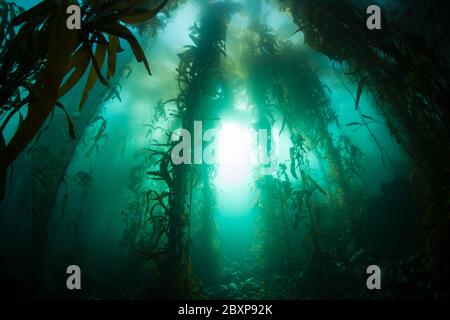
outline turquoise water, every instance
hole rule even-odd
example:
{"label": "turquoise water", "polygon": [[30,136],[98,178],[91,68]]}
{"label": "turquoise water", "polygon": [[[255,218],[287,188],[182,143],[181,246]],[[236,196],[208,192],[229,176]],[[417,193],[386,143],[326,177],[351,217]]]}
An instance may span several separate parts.
{"label": "turquoise water", "polygon": [[[130,75],[116,78],[120,88],[120,98],[114,97],[103,103],[97,103],[104,90],[99,83],[81,113],[76,110],[84,81],[61,100],[75,119],[89,118],[97,120],[78,133],[78,142],[65,146],[73,151],[52,207],[49,223],[45,262],[49,287],[57,287],[58,272],[68,263],[80,264],[87,273],[86,279],[93,288],[88,297],[132,297],[155,272],[152,261],[141,261],[133,252],[133,248],[124,241],[124,235],[129,231],[136,239],[150,229],[143,216],[129,212],[136,195],[129,188],[133,172],[141,191],[165,188],[161,183],[149,180],[142,151],[157,142],[165,142],[165,131],[171,132],[180,126],[179,120],[169,113],[176,107],[170,103],[165,106],[167,119],[152,123],[158,102],[172,99],[179,94],[177,78],[178,55],[194,43],[189,36],[191,27],[200,20],[207,1],[185,1],[172,13],[168,23],[152,37],[135,30],[150,62],[152,73],[150,78],[142,65],[135,61],[127,45],[118,65]],[[365,91],[361,97],[360,108],[363,113],[376,120],[370,125],[371,131],[385,150],[383,155],[366,129],[345,125],[361,120],[353,105],[358,83],[349,82],[339,65],[309,48],[289,15],[280,11],[274,1],[238,1],[244,8],[229,21],[226,42],[226,58],[221,58],[222,69],[227,81],[228,103],[213,105],[219,109],[217,126],[220,132],[217,143],[218,151],[225,163],[215,166],[212,182],[216,202],[213,211],[214,223],[217,228],[216,238],[221,271],[231,270],[244,261],[251,266],[260,265],[257,248],[261,240],[258,231],[258,222],[264,208],[257,204],[262,191],[257,185],[257,166],[250,163],[241,163],[237,160],[242,154],[255,153],[257,148],[249,142],[256,133],[254,125],[257,120],[256,106],[249,94],[246,65],[242,63],[249,35],[248,25],[255,20],[271,29],[281,44],[302,52],[303,62],[315,70],[326,89],[326,95],[341,127],[331,123],[327,128],[336,144],[340,135],[346,136],[362,153],[360,161],[362,172],[360,180],[367,198],[375,198],[383,194],[381,187],[404,175],[408,169],[410,160],[391,136],[370,95]],[[17,172],[15,188],[17,196],[10,195],[2,210],[2,231],[2,242],[8,239],[12,247],[4,250],[6,255],[20,267],[20,253],[26,253],[29,236],[19,236],[31,227],[26,208],[17,203],[22,198],[25,203],[31,203],[31,195],[25,191],[27,171]],[[269,176],[276,178],[278,164],[289,164],[291,143],[289,129],[283,129],[283,118],[276,111],[272,128],[275,165]],[[308,156],[310,171],[318,183],[332,194],[334,189],[327,175],[326,155],[313,153]],[[290,226],[288,233],[297,240],[292,241],[294,256],[305,254],[305,249],[299,243],[306,235],[306,226],[296,230]],[[52,143],[52,133],[57,132],[64,118],[57,115],[42,143],[55,152],[62,146]],[[200,208],[204,200],[197,191],[192,200],[194,210]],[[325,224],[334,224],[331,210],[324,215]],[[288,169],[287,174],[294,186],[301,186]],[[323,200],[318,207],[338,205],[330,200]],[[288,219],[294,219],[294,208],[287,209]],[[31,1],[15,1],[18,5],[31,6]],[[130,222],[126,217],[139,225],[130,231]],[[15,210],[22,213],[12,218],[8,213]],[[103,122],[106,126],[101,136],[97,136]],[[88,179],[84,185],[80,180],[83,176]],[[195,264],[197,257],[195,252],[191,254]],[[277,198],[268,202],[277,205]],[[270,63],[259,68],[271,68]],[[330,227],[337,232],[340,226]]]}

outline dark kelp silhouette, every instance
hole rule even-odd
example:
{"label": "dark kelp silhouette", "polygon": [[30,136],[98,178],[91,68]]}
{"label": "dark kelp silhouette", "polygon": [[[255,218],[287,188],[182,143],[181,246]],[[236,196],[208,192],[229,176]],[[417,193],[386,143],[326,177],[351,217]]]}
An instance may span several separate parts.
{"label": "dark kelp silhouette", "polygon": [[[154,8],[148,9],[142,6],[147,2],[142,0],[128,1],[115,1],[113,4],[107,1],[85,1],[82,7],[83,25],[81,30],[69,30],[66,26],[66,10],[71,1],[65,0],[57,4],[51,0],[45,0],[28,10],[17,15],[15,7],[3,5],[4,13],[2,23],[8,31],[2,40],[6,45],[0,56],[0,102],[2,114],[7,111],[8,115],[2,123],[2,131],[14,115],[27,106],[27,115],[23,120],[9,143],[6,143],[2,132],[0,158],[1,198],[5,196],[6,170],[37,134],[54,108],[61,105],[57,101],[79,82],[91,65],[79,106],[81,110],[97,79],[105,86],[109,86],[108,80],[115,74],[117,54],[121,52],[120,40],[126,41],[131,47],[137,61],[143,63],[150,75],[149,64],[141,47],[132,32],[123,24],[140,24],[152,18],[163,8],[168,1],[164,1]],[[107,73],[103,76],[102,69],[107,59]],[[73,130],[69,119],[69,129],[73,137]],[[14,28],[18,29],[16,34]]]}
{"label": "dark kelp silhouette", "polygon": [[[422,230],[426,239],[428,255],[425,259],[430,271],[435,274],[435,284],[439,285],[447,282],[449,256],[445,253],[449,243],[450,225],[449,213],[450,175],[450,137],[449,122],[450,84],[448,60],[444,53],[448,48],[443,40],[448,36],[448,25],[445,18],[437,18],[439,8],[448,8],[448,4],[437,1],[431,1],[427,10],[412,3],[396,13],[395,20],[386,15],[383,19],[383,28],[374,32],[366,28],[364,9],[347,0],[279,0],[281,7],[290,13],[299,30],[303,32],[306,44],[347,68],[347,73],[358,85],[354,108],[358,109],[360,97],[363,90],[368,90],[375,99],[379,111],[383,115],[392,135],[416,163],[413,171],[414,185],[421,185],[416,197],[423,203],[425,211],[422,222]],[[426,14],[426,19],[417,25],[412,24],[412,17],[421,17],[422,13]],[[403,26],[401,21],[408,21]]]}
{"label": "dark kelp silhouette", "polygon": [[[333,0],[278,0],[303,33],[307,45],[331,58],[333,67],[321,65],[323,59],[307,47],[285,41],[259,19],[262,13],[257,1],[252,2],[249,26],[235,33],[242,36],[231,56],[225,45],[229,37],[227,22],[237,8],[228,2],[202,3],[203,13],[189,34],[193,43],[180,53],[177,75],[179,93],[174,99],[157,101],[152,118],[142,123],[146,144],[135,152],[127,183],[128,189],[125,206],[120,209],[124,220],[123,242],[128,254],[122,264],[128,290],[130,275],[140,281],[131,291],[121,292],[125,285],[112,294],[130,298],[335,298],[446,297],[448,230],[448,113],[448,73],[445,56],[438,40],[445,36],[438,32],[433,40],[407,32],[384,15],[384,30],[369,32],[365,27],[365,8],[355,6],[359,1]],[[170,140],[169,130],[179,125],[191,131],[195,120],[203,120],[204,129],[212,127],[232,99],[226,101],[235,89],[245,89],[254,129],[276,130],[291,142],[286,161],[277,164],[272,176],[254,175],[255,206],[250,211],[256,215],[253,265],[241,260],[236,264],[220,257],[215,215],[217,193],[212,166],[174,165],[170,154],[176,142]],[[48,100],[42,110],[59,108],[63,112],[59,131],[67,129],[68,135],[59,142],[76,137],[75,145],[84,129],[75,117],[71,118],[59,99],[82,79],[88,78],[78,107],[85,105],[97,80],[109,86],[85,113],[112,99],[120,99],[120,88],[133,71],[129,64],[116,71],[115,62],[121,50],[120,42],[129,38],[113,27],[119,21],[120,27],[153,14],[153,9],[145,9],[150,1],[128,1],[124,7],[83,6],[84,21],[96,26],[91,33],[78,32],[64,70],[53,106]],[[18,204],[30,213],[32,221],[32,254],[36,263],[30,263],[33,279],[48,270],[44,263],[51,209],[60,207],[60,216],[70,220],[67,231],[72,230],[75,242],[69,250],[70,261],[84,261],[78,226],[83,205],[89,197],[96,174],[85,169],[70,175],[65,174],[71,159],[63,156],[66,146],[73,151],[75,146],[38,144],[42,128],[27,151],[31,162],[30,186],[31,208]],[[22,32],[23,45],[32,47],[38,42],[24,36],[23,26],[36,21],[30,37],[50,37],[53,20],[43,18],[45,11],[57,7],[44,5],[34,11],[34,18],[18,18],[24,10],[0,1],[2,45],[0,61],[8,54],[29,75],[19,84],[20,96],[15,90],[1,109],[2,134],[11,118],[18,119],[20,136],[25,122],[36,122],[38,112],[25,116],[26,106],[41,106],[31,92],[41,95],[45,86],[36,87],[50,65],[50,46],[37,47],[21,57],[14,57],[7,47]],[[374,125],[388,126],[393,137],[417,162],[412,185],[420,189],[417,198],[424,200],[425,214],[421,226],[426,238],[415,239],[416,228],[408,236],[406,224],[415,227],[413,220],[420,211],[413,199],[393,199],[406,197],[408,183],[396,176],[394,184],[381,184],[380,196],[370,195],[365,184],[362,162],[364,155],[345,130],[363,131],[375,144],[384,160],[394,164],[373,130]],[[104,151],[98,145],[115,125],[96,113],[86,116],[87,131],[83,162]],[[330,87],[322,82],[322,71],[333,71],[348,92],[349,109],[358,119],[341,125]],[[366,290],[364,269],[370,263],[383,265],[383,279],[390,287],[379,292]],[[136,31],[148,39],[167,20],[165,16],[137,26]],[[138,5],[133,19],[118,18],[119,12],[133,3]],[[47,294],[54,294],[42,281],[31,285]],[[83,293],[87,298],[104,292],[94,286]],[[366,101],[372,101],[378,112],[366,114]],[[269,153],[278,140],[269,134]],[[7,143],[2,139],[0,148],[6,160]],[[8,71],[18,76],[16,63]],[[148,65],[135,47],[137,58]],[[179,2],[171,1],[165,8],[176,6]],[[18,27],[3,22],[14,20]],[[59,292],[64,297],[68,294],[65,289]],[[5,176],[7,167],[1,166]]]}

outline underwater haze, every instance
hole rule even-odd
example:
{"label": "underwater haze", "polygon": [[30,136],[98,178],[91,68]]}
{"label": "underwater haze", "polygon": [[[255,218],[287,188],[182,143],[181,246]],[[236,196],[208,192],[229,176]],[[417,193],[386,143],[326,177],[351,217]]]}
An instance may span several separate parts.
{"label": "underwater haze", "polygon": [[[151,76],[135,56],[135,48],[122,40],[114,77],[108,78],[108,87],[97,81],[80,110],[88,72],[58,101],[63,107],[54,109],[37,134],[7,170],[6,193],[0,205],[0,274],[9,298],[108,299],[148,299],[171,298],[214,299],[387,299],[448,298],[446,257],[448,216],[448,122],[441,127],[435,124],[448,115],[437,108],[448,99],[448,78],[414,69],[435,63],[406,46],[421,43],[404,39],[428,39],[444,32],[447,25],[438,14],[434,15],[436,35],[425,28],[416,27],[428,5],[398,1],[378,1],[385,19],[407,22],[389,25],[387,32],[398,46],[393,49],[376,37],[367,39],[351,21],[366,21],[366,1],[334,1],[330,16],[308,16],[308,3],[316,9],[330,1],[246,0],[226,1],[172,0],[149,22],[129,27],[149,61]],[[31,111],[26,110],[12,115],[1,129],[6,146],[11,143]],[[81,267],[83,290],[66,289],[67,269],[71,264]],[[375,265],[381,268],[382,290],[367,289],[367,267]],[[202,144],[203,150],[214,145],[214,163],[193,163],[194,152]],[[178,156],[191,158],[189,163],[175,164],[172,155],[181,141],[193,147],[192,153],[183,150]],[[204,135],[208,129],[216,129],[217,135],[200,143],[194,137],[194,123],[201,123]],[[435,44],[434,58],[446,72],[448,46]],[[263,152],[270,158],[268,164],[249,160]],[[41,1],[13,1],[27,10]],[[441,99],[431,85],[437,83],[447,95]],[[413,79],[403,85],[397,68]],[[189,132],[192,140],[173,133],[182,128]],[[421,87],[422,74],[430,87]],[[10,111],[1,111],[2,122]],[[422,140],[417,136],[434,131]],[[151,8],[161,1],[148,1]],[[444,143],[428,142],[439,137]],[[108,65],[99,68],[106,74]],[[335,30],[329,25],[334,18]]]}

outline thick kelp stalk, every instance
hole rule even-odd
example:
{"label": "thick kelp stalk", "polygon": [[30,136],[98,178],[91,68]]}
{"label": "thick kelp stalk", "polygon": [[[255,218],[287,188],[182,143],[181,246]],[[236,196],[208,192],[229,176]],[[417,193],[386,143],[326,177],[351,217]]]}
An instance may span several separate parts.
{"label": "thick kelp stalk", "polygon": [[[198,210],[196,223],[197,227],[192,229],[193,237],[193,246],[194,250],[193,257],[193,271],[198,275],[206,286],[216,281],[219,270],[219,246],[217,238],[217,230],[215,218],[216,198],[216,191],[214,187],[213,181],[215,170],[209,165],[205,165],[197,171],[201,176],[201,204]],[[192,209],[196,208],[192,205]]]}
{"label": "thick kelp stalk", "polygon": [[[151,176],[165,181],[169,191],[164,194],[167,199],[167,204],[165,208],[167,219],[167,228],[166,233],[167,243],[163,266],[161,273],[164,295],[171,298],[190,297],[199,295],[191,269],[193,256],[190,252],[191,245],[189,223],[195,210],[192,200],[194,190],[198,184],[201,188],[202,205],[198,213],[200,225],[199,230],[193,234],[200,245],[196,249],[195,257],[199,259],[198,272],[202,273],[207,281],[212,279],[216,270],[217,258],[215,243],[215,224],[213,215],[215,205],[212,181],[213,167],[206,164],[197,166],[189,161],[194,161],[198,164],[199,159],[194,156],[194,152],[188,154],[189,163],[174,164],[171,154],[173,149],[177,143],[186,143],[199,148],[196,141],[182,141],[188,137],[182,136],[176,141],[170,143],[169,152],[159,153],[162,157],[160,161],[160,170],[149,172]],[[206,7],[201,21],[193,27],[190,36],[195,44],[179,55],[180,61],[178,68],[178,81],[180,92],[177,98],[167,101],[175,103],[177,108],[177,115],[180,119],[182,129],[189,133],[189,137],[193,137],[196,122],[202,121],[204,130],[210,128],[210,123],[217,119],[218,109],[214,108],[218,103],[220,92],[217,88],[220,78],[220,66],[221,56],[225,54],[225,45],[227,24],[231,15],[238,10],[239,6],[233,3],[220,2]],[[179,156],[186,157],[185,153]]]}
{"label": "thick kelp stalk", "polygon": [[[182,92],[179,101],[184,101],[185,117],[185,126],[190,132],[194,132],[194,121],[201,122],[204,131],[213,128],[222,108],[224,97],[223,78],[221,74],[221,59],[226,56],[226,44],[227,25],[231,16],[239,9],[239,5],[232,3],[220,2],[205,9],[203,16],[198,25],[194,26],[190,36],[195,45],[180,55],[181,60],[179,71],[180,88]],[[215,190],[213,184],[214,166],[205,163],[200,166],[196,165],[190,166],[190,202],[189,207],[191,215],[196,211],[198,227],[192,230],[194,251],[192,256],[194,270],[206,284],[213,283],[217,276],[219,259],[217,243],[216,227],[214,215],[215,207]],[[198,185],[201,190],[201,206],[197,210],[192,202],[193,190]],[[204,150],[208,147],[210,142],[204,141],[203,146]],[[198,142],[193,141],[195,148],[199,148]]]}
{"label": "thick kelp stalk", "polygon": [[[420,31],[406,31],[400,23],[385,17],[381,31],[367,30],[365,10],[346,0],[310,0],[302,1],[280,0],[281,5],[290,12],[295,22],[304,34],[306,43],[314,49],[339,62],[344,62],[352,79],[359,83],[355,108],[359,107],[358,102],[363,89],[368,88],[377,102],[377,106],[384,115],[392,134],[415,161],[414,183],[421,186],[417,196],[424,202],[424,211],[423,230],[425,235],[429,270],[434,272],[436,282],[445,283],[448,278],[448,255],[445,253],[449,243],[450,225],[448,214],[449,208],[450,150],[449,112],[448,107],[450,100],[448,62],[441,42],[446,33],[443,21],[433,22],[434,34],[426,34],[427,27],[414,28]],[[395,18],[409,26],[416,23],[407,15],[399,15]],[[421,11],[420,4],[416,8],[406,8],[405,12]],[[434,10],[438,10],[444,5],[439,2]]]}

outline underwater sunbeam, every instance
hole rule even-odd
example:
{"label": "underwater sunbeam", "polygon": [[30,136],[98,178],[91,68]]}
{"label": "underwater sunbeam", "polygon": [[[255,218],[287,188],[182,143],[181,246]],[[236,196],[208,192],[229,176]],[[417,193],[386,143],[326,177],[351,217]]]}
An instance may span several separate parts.
{"label": "underwater sunbeam", "polygon": [[217,156],[218,168],[217,172],[216,183],[220,189],[232,189],[237,190],[251,181],[252,170],[254,166],[251,160],[252,154],[256,154],[257,150],[253,142],[253,137],[256,133],[252,130],[244,127],[236,122],[225,122],[220,129],[217,141]]}

